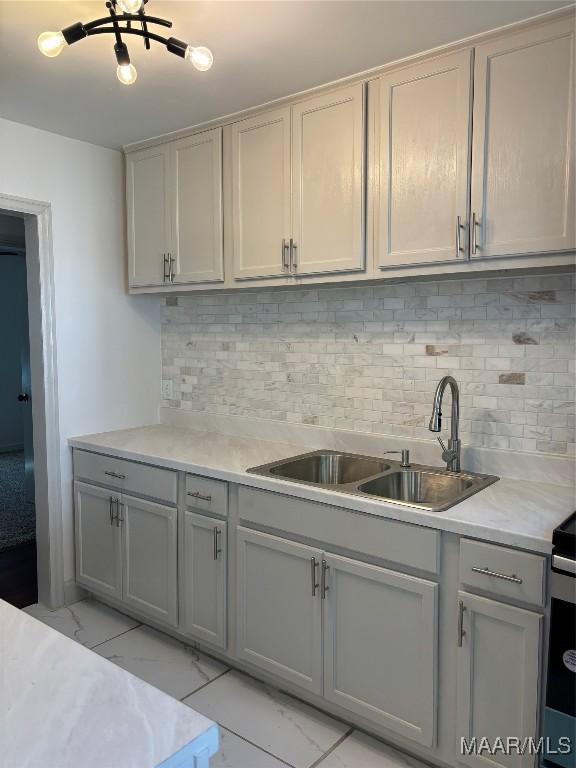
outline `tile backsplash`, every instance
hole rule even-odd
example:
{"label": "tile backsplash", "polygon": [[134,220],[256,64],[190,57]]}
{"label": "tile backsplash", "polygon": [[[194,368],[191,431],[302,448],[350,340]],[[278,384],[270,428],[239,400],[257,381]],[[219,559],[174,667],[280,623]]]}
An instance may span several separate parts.
{"label": "tile backsplash", "polygon": [[[216,414],[246,416],[383,434],[432,439],[428,426],[434,390],[439,379],[450,372],[459,382],[461,394],[461,439],[468,445],[573,456],[575,452],[574,275],[544,275],[401,283],[356,287],[327,287],[294,290],[278,289],[167,298],[163,301],[162,336],[163,381],[172,381],[173,399],[163,401],[163,406]],[[449,392],[443,414],[449,416]],[[443,434],[449,429],[449,418],[444,419]]]}

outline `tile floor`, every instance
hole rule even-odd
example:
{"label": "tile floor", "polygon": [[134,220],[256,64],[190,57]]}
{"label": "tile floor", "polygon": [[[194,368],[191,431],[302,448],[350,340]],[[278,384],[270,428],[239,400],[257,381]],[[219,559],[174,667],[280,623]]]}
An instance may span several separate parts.
{"label": "tile floor", "polygon": [[425,768],[424,764],[407,757],[359,731],[275,689],[238,672],[182,643],[93,600],[86,600],[56,611],[50,611],[38,604],[25,608],[26,612],[185,703],[219,723],[221,735],[221,750],[211,761],[211,768],[365,768]]}

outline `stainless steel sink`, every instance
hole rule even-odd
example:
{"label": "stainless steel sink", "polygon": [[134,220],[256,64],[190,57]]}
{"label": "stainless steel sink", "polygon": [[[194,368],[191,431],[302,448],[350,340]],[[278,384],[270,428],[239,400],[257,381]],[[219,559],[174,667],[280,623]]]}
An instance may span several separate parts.
{"label": "stainless steel sink", "polygon": [[328,452],[312,454],[271,467],[270,474],[283,478],[320,485],[338,485],[354,483],[389,470],[391,464],[375,459],[353,455]]}
{"label": "stainless steel sink", "polygon": [[434,512],[443,511],[497,481],[499,477],[467,472],[452,472],[433,467],[414,464],[405,468],[395,461],[383,461],[377,458],[325,450],[314,452],[249,469],[251,473],[329,489]]}

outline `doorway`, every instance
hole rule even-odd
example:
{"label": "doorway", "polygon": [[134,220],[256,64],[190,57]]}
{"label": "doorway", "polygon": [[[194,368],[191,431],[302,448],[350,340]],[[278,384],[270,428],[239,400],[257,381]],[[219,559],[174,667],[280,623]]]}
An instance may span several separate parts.
{"label": "doorway", "polygon": [[24,220],[20,217],[0,214],[0,371],[0,598],[21,608],[37,601],[37,568],[33,430],[31,398],[30,355],[25,231]]}

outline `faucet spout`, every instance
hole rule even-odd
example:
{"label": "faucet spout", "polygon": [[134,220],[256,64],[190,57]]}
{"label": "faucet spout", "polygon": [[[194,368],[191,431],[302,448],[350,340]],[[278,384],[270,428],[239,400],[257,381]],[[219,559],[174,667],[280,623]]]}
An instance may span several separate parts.
{"label": "faucet spout", "polygon": [[451,376],[445,376],[440,381],[437,387],[434,397],[432,413],[429,424],[429,430],[436,433],[441,431],[442,415],[441,407],[446,386],[450,387],[452,398],[451,436],[448,442],[448,448],[443,451],[443,458],[447,463],[447,469],[456,472],[460,472],[460,450],[461,446],[459,438],[459,389],[456,380]]}

